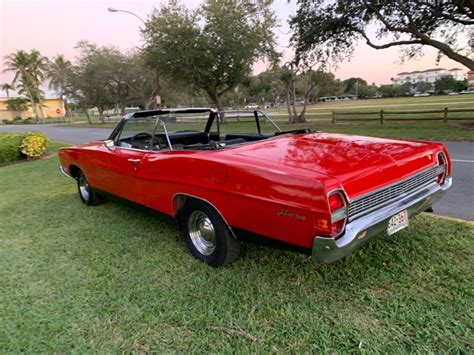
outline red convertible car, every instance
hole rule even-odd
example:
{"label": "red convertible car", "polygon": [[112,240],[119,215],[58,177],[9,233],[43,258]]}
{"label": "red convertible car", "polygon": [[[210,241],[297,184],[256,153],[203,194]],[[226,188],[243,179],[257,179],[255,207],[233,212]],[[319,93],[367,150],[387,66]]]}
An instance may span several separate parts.
{"label": "red convertible car", "polygon": [[61,172],[76,179],[81,200],[87,205],[96,205],[106,195],[114,195],[174,217],[179,221],[189,250],[196,258],[213,266],[227,265],[236,260],[240,252],[241,240],[270,240],[311,254],[318,261],[331,262],[341,258],[375,237],[393,234],[406,227],[415,215],[430,208],[452,184],[450,159],[444,144],[429,142],[398,140],[297,130],[283,132],[263,113],[256,111],[245,117],[228,113],[224,116],[211,109],[190,108],[140,111],[124,116],[108,139],[60,149]]}

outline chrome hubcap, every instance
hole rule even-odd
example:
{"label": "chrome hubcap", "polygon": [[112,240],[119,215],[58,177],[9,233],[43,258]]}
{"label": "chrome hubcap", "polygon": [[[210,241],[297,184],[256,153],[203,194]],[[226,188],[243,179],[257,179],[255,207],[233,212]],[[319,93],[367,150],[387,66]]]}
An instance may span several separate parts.
{"label": "chrome hubcap", "polygon": [[198,251],[202,254],[207,256],[213,253],[215,249],[216,235],[214,227],[210,219],[204,212],[200,211],[193,211],[189,217],[188,222],[188,227],[189,235],[193,244]]}
{"label": "chrome hubcap", "polygon": [[86,178],[82,173],[79,178],[79,190],[81,195],[85,201],[88,201],[89,199],[90,193],[89,186],[88,182]]}

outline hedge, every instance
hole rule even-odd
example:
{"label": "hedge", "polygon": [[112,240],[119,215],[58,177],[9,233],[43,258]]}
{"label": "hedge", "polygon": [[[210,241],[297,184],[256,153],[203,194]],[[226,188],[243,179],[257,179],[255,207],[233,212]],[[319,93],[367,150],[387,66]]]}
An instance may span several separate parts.
{"label": "hedge", "polygon": [[0,132],[0,164],[16,161],[24,158],[40,156],[46,150],[49,140],[43,133],[39,132],[13,133]]}

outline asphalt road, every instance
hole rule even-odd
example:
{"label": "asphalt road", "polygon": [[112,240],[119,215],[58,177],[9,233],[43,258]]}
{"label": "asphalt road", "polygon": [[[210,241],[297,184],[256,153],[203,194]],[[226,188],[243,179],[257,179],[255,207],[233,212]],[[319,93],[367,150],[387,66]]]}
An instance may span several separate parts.
{"label": "asphalt road", "polygon": [[[464,219],[474,221],[474,143],[470,142],[444,142],[450,152],[453,164],[453,185],[448,191],[441,201],[434,206],[434,213],[440,215]],[[30,131],[34,130],[44,132],[50,139],[67,143],[78,144],[93,140],[107,138],[113,129],[93,128],[71,128],[67,126],[55,125],[33,125],[15,126],[0,126],[0,130],[7,131]]]}

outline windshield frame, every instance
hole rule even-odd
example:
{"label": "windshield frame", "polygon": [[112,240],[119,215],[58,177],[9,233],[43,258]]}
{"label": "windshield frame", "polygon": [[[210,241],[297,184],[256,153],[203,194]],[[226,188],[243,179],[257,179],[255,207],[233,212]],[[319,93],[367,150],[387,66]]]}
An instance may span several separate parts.
{"label": "windshield frame", "polygon": [[[259,118],[259,114],[261,114],[264,118],[264,119],[269,121],[272,125],[278,132],[282,132],[282,131],[276,123],[268,116],[266,112],[259,110],[229,110],[225,111],[220,111],[216,113],[220,115],[223,114],[253,114],[255,119],[255,122],[257,129],[259,135],[262,135],[261,130]],[[218,131],[220,134],[220,123],[218,119],[217,124]]]}

